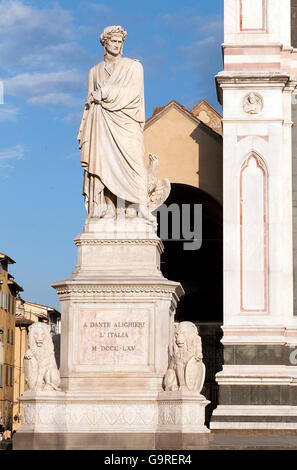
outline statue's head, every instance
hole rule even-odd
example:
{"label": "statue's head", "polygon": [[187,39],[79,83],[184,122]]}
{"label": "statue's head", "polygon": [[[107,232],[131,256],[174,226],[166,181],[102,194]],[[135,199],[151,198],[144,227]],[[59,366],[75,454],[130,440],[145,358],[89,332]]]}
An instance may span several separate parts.
{"label": "statue's head", "polygon": [[29,344],[31,347],[35,345],[39,348],[43,347],[45,342],[47,342],[47,341],[50,336],[50,329],[49,325],[44,323],[36,322],[29,327]]}
{"label": "statue's head", "polygon": [[196,327],[193,323],[185,321],[180,323],[176,328],[175,335],[175,350],[180,349],[186,350],[190,352],[191,351],[196,351],[198,345],[199,339],[198,331]]}
{"label": "statue's head", "polygon": [[100,36],[100,41],[104,48],[105,52],[109,52],[112,55],[117,56],[122,54],[124,42],[127,36],[127,32],[120,26],[110,26],[105,28],[103,32]]}

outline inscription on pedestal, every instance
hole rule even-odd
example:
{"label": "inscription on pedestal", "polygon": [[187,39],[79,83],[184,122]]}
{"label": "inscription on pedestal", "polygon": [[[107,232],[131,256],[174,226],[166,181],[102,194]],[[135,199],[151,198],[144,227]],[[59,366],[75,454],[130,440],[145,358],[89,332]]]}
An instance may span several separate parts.
{"label": "inscription on pedestal", "polygon": [[105,311],[97,310],[80,310],[80,331],[79,362],[84,365],[103,364],[109,364],[114,365],[125,364],[144,365],[148,364],[149,348],[149,311],[144,309],[136,309],[133,311],[127,309],[115,310],[104,310]]}

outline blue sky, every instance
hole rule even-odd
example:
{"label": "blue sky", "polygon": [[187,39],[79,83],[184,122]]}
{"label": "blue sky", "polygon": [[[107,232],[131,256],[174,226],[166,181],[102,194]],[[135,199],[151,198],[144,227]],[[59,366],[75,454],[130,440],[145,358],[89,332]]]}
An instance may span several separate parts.
{"label": "blue sky", "polygon": [[86,214],[81,194],[82,174],[76,137],[86,93],[88,70],[103,58],[103,49],[99,42],[99,36],[106,25],[121,24],[128,32],[124,50],[125,56],[142,60],[145,76],[146,118],[150,117],[155,107],[164,105],[174,99],[190,109],[201,99],[205,99],[220,111],[216,96],[214,75],[222,69],[221,49],[220,45],[223,41],[223,0],[153,0],[149,2],[130,0],[110,0],[103,4],[92,0],[29,1],[17,0],[0,0],[0,79],[4,84],[4,104],[0,104],[0,165],[1,209],[0,252],[6,253],[17,262],[9,270],[24,289],[23,298],[59,308],[58,297],[49,284],[70,277],[76,263],[76,249],[72,239],[82,231]]}

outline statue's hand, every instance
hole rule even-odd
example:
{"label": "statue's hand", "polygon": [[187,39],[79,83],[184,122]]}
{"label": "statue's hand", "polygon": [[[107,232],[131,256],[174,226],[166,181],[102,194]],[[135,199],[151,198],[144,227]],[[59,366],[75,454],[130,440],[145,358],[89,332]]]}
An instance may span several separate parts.
{"label": "statue's hand", "polygon": [[102,100],[102,96],[101,89],[97,89],[99,90],[96,90],[91,93],[93,100],[94,103],[96,104],[100,104]]}
{"label": "statue's hand", "polygon": [[28,360],[32,359],[33,355],[28,351],[27,351],[24,357],[24,358]]}
{"label": "statue's hand", "polygon": [[202,360],[203,358],[203,354],[197,354],[199,355],[195,356],[196,361],[198,361],[198,362]]}

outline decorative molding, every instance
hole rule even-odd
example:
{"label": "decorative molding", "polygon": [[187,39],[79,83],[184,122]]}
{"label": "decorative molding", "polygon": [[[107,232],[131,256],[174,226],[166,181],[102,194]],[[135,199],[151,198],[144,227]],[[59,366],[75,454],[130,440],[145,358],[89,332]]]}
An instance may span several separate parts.
{"label": "decorative molding", "polygon": [[220,135],[222,135],[222,116],[204,100],[201,100],[191,111],[196,117]]}
{"label": "decorative molding", "polygon": [[76,287],[67,286],[55,287],[57,293],[60,297],[60,299],[72,297],[78,297],[86,299],[93,299],[95,295],[114,299],[115,295],[119,297],[119,300],[124,301],[123,294],[125,298],[129,297],[129,299],[134,298],[146,298],[148,297],[153,299],[160,298],[170,301],[172,312],[175,312],[178,300],[181,295],[180,290],[175,287],[164,288],[155,286],[102,286],[90,286]]}
{"label": "decorative molding", "polygon": [[197,412],[197,405],[200,409],[200,405],[193,401],[192,403],[185,403],[180,400],[176,400],[169,402],[159,402],[159,425],[168,426],[191,426],[204,427],[204,419],[205,421],[204,413]]}
{"label": "decorative molding", "polygon": [[26,426],[43,426],[52,427],[59,426],[68,428],[75,430],[80,427],[82,428],[86,427],[93,431],[104,428],[108,429],[121,426],[129,428],[129,426],[142,428],[143,427],[156,425],[157,416],[156,409],[153,403],[124,403],[116,402],[81,404],[68,403],[64,402],[51,404],[43,401],[39,403],[24,403],[23,408],[22,425],[25,429]]}
{"label": "decorative molding", "polygon": [[[264,162],[261,159],[255,152],[252,152],[242,165],[240,175],[240,312],[258,312],[267,313],[268,304],[267,295],[268,273],[268,264],[267,241],[268,232],[267,217],[267,173]],[[244,207],[243,180],[245,170],[248,168],[252,159],[254,159],[263,176],[262,193],[259,197],[261,197],[263,205],[263,235],[264,233],[263,245],[263,307],[258,309],[252,308],[247,308],[244,296],[244,272],[245,272],[243,251],[244,251]]]}
{"label": "decorative molding", "polygon": [[240,31],[243,32],[265,32],[266,14],[266,0],[262,0],[262,22],[261,28],[243,28],[243,2],[248,2],[251,0],[240,0]]}
{"label": "decorative molding", "polygon": [[161,246],[163,249],[163,244],[161,240],[159,239],[103,239],[99,239],[95,238],[93,239],[75,239],[74,241],[76,245],[76,246],[89,245],[142,245],[146,245]]}
{"label": "decorative molding", "polygon": [[253,92],[251,92],[244,96],[242,104],[243,111],[247,114],[253,115],[258,114],[263,110],[264,103],[263,100],[262,96],[260,94]]}
{"label": "decorative molding", "polygon": [[234,86],[242,85],[252,87],[256,87],[259,85],[263,85],[274,86],[272,85],[286,86],[290,81],[290,75],[282,71],[275,71],[271,72],[263,71],[249,71],[251,72],[243,71],[224,71],[217,73],[216,80],[219,85],[236,85]]}
{"label": "decorative molding", "polygon": [[181,428],[187,427],[195,433],[206,433],[210,431],[204,426],[205,416],[205,406],[210,402],[202,400],[198,396],[186,402],[182,399],[169,399],[157,401],[149,400],[135,402],[115,401],[93,401],[87,404],[83,400],[74,402],[63,399],[48,403],[46,399],[35,401],[21,400],[23,404],[23,412],[20,433],[33,432],[91,432],[137,432],[143,430],[153,432],[170,429],[179,432]]}
{"label": "decorative molding", "polygon": [[138,293],[155,293],[170,294],[175,293],[175,287],[170,288],[150,287],[144,285],[135,287],[129,286],[97,286],[89,285],[91,286],[75,287],[57,287],[56,290],[58,294],[68,294],[72,293],[79,294],[92,293],[90,294],[99,293],[118,293],[120,294],[125,293],[129,293],[133,294]]}

